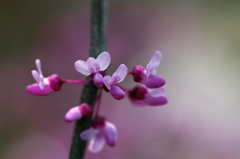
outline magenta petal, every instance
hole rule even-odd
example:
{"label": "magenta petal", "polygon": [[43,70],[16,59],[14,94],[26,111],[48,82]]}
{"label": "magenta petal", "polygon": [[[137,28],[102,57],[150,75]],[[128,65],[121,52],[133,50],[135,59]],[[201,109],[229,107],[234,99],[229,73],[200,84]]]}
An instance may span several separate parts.
{"label": "magenta petal", "polygon": [[154,73],[156,69],[159,65],[162,58],[162,54],[158,51],[156,51],[152,57],[149,63],[147,64],[146,69],[146,75],[149,76],[151,74],[156,74]]}
{"label": "magenta petal", "polygon": [[106,121],[105,124],[105,125],[101,130],[102,133],[104,138],[105,138],[106,143],[110,146],[115,146],[117,141],[117,130],[114,124],[111,123]]}
{"label": "magenta petal", "polygon": [[115,99],[120,100],[124,98],[125,97],[125,93],[120,87],[112,85],[110,91],[110,93]]}
{"label": "magenta petal", "polygon": [[97,58],[96,59],[96,60],[98,63],[100,67],[100,71],[102,71],[106,70],[110,63],[111,59],[111,58],[108,52],[101,52],[103,53],[99,54]]}
{"label": "magenta petal", "polygon": [[98,133],[96,137],[90,140],[88,147],[88,150],[91,152],[96,153],[100,152],[105,144],[105,141],[103,135],[100,133]]}
{"label": "magenta petal", "polygon": [[31,94],[36,95],[42,96],[50,94],[53,90],[52,89],[50,86],[51,85],[45,85],[43,90],[41,89],[40,88],[38,84],[36,83],[34,84],[28,85],[26,88],[27,92]]}
{"label": "magenta petal", "polygon": [[66,122],[71,122],[76,121],[82,118],[82,115],[80,111],[78,106],[71,108],[66,114],[64,119],[65,119]]}
{"label": "magenta petal", "polygon": [[79,61],[76,61],[74,65],[76,70],[80,73],[86,76],[90,75],[91,73],[89,71],[87,62],[81,60],[77,60]]}
{"label": "magenta petal", "polygon": [[121,64],[115,72],[112,77],[114,82],[116,77],[117,79],[118,84],[119,82],[123,81],[126,76],[128,72],[128,68],[125,66],[127,65]]}
{"label": "magenta petal", "polygon": [[145,80],[145,81],[142,82],[149,88],[157,88],[163,86],[165,84],[165,80],[161,77],[156,75],[152,75],[152,74],[148,76]]}
{"label": "magenta petal", "polygon": [[92,74],[96,73],[100,71],[100,66],[96,60],[95,58],[91,57],[89,57],[87,61],[89,72]]}
{"label": "magenta petal", "polygon": [[162,96],[158,97],[154,97],[149,95],[147,96],[146,97],[144,101],[148,104],[152,106],[158,106],[166,104],[168,102],[166,97]]}
{"label": "magenta petal", "polygon": [[90,140],[96,137],[99,132],[99,130],[97,129],[90,128],[86,130],[81,133],[80,136],[82,140]]}
{"label": "magenta petal", "polygon": [[107,75],[105,76],[104,76],[103,81],[104,85],[108,88],[109,91],[111,89],[112,81],[112,77],[108,75]]}
{"label": "magenta petal", "polygon": [[96,73],[93,78],[93,81],[96,87],[102,87],[103,85],[103,77],[100,73]]}

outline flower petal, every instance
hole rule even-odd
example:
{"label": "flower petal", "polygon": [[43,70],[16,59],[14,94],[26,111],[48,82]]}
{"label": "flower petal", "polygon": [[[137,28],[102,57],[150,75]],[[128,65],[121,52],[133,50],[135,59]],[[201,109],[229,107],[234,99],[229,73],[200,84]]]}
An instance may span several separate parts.
{"label": "flower petal", "polygon": [[104,138],[105,138],[106,142],[109,146],[115,146],[117,141],[117,130],[115,125],[107,121],[105,121],[105,125],[101,130],[102,133]]}
{"label": "flower petal", "polygon": [[36,59],[35,62],[37,69],[40,75],[42,75],[41,65],[41,61],[38,59]]}
{"label": "flower petal", "polygon": [[28,85],[26,88],[27,92],[31,94],[36,95],[42,96],[50,94],[52,91],[53,93],[52,87],[51,89],[50,85],[45,85],[43,90],[38,86],[40,85],[36,83],[34,84]]}
{"label": "flower petal", "polygon": [[149,88],[156,88],[161,87],[165,84],[165,80],[161,77],[156,75],[152,75],[152,74],[148,76],[142,83],[144,84]]}
{"label": "flower petal", "polygon": [[111,58],[109,53],[107,52],[101,52],[103,53],[99,54],[97,58],[96,59],[96,60],[98,63],[100,67],[100,71],[102,71],[106,70],[109,65],[111,61]]}
{"label": "flower petal", "polygon": [[120,100],[124,98],[125,97],[125,93],[120,87],[113,85],[112,84],[110,91],[110,93],[115,99]]}
{"label": "flower petal", "polygon": [[67,122],[71,122],[76,121],[82,118],[82,113],[80,111],[78,106],[77,106],[75,107],[74,107],[69,110],[68,111],[65,116],[64,120]]}
{"label": "flower petal", "polygon": [[103,85],[103,77],[100,73],[96,73],[93,78],[93,81],[96,87],[102,87]]}
{"label": "flower petal", "polygon": [[99,132],[99,130],[97,129],[90,128],[86,130],[81,133],[80,136],[82,140],[90,140],[96,137]]}
{"label": "flower petal", "polygon": [[146,75],[149,76],[150,74],[154,74],[156,73],[155,71],[156,69],[159,65],[162,58],[162,56],[161,52],[157,51],[156,51],[152,57],[149,63],[147,64],[146,69]]}
{"label": "flower petal", "polygon": [[162,96],[158,97],[154,97],[149,95],[147,96],[146,97],[144,101],[148,104],[152,106],[158,106],[166,104],[168,102],[166,97]]}
{"label": "flower petal", "polygon": [[111,89],[112,81],[112,77],[108,75],[107,75],[105,76],[104,76],[103,81],[104,85],[108,88],[109,91]]}
{"label": "flower petal", "polygon": [[95,58],[91,57],[89,57],[87,61],[88,67],[89,72],[92,74],[94,74],[100,71],[100,67],[98,63]]}
{"label": "flower petal", "polygon": [[88,68],[88,63],[84,61],[80,60],[76,61],[74,65],[76,70],[80,73],[86,76],[90,75],[91,74]]}
{"label": "flower petal", "polygon": [[32,72],[32,75],[38,84],[40,81],[40,74],[35,70],[30,71]]}
{"label": "flower petal", "polygon": [[152,89],[148,89],[150,95],[154,97],[158,97],[164,95],[165,93],[165,89],[163,86],[158,88]]}
{"label": "flower petal", "polygon": [[122,81],[123,81],[126,76],[128,72],[128,68],[125,66],[127,65],[121,64],[115,72],[112,77],[113,78],[112,81],[117,81],[118,83]]}
{"label": "flower petal", "polygon": [[102,134],[100,133],[98,133],[96,137],[90,140],[88,147],[88,150],[93,153],[97,153],[101,151],[105,143],[105,140]]}

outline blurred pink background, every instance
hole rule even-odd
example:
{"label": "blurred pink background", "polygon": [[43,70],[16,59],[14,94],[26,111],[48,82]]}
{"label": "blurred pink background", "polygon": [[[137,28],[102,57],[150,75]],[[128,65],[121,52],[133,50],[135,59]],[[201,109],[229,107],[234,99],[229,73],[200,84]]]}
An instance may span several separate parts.
{"label": "blurred pink background", "polygon": [[[99,154],[86,153],[86,159],[205,159],[240,159],[240,153],[240,71],[240,19],[240,2],[234,1],[204,1],[196,0],[146,1],[134,0],[122,1],[112,0],[109,5],[109,13],[108,50],[112,57],[112,61],[107,73],[112,74],[121,63],[125,63],[130,70],[137,64],[145,66],[155,51],[160,50],[163,54],[163,59],[157,73],[167,80],[166,88],[169,104],[161,107],[148,107],[140,108],[133,106],[127,98],[121,101],[116,101],[109,94],[104,93],[100,113],[117,126],[119,139],[116,147],[112,148],[106,146]],[[31,70],[35,69],[34,59],[40,58],[43,66],[43,73],[46,77],[56,72],[62,79],[84,79],[84,77],[75,70],[73,65],[76,60],[86,60],[88,56],[89,44],[89,37],[90,5],[88,1],[72,0],[46,1],[48,0],[21,1],[13,0],[0,2],[0,15],[1,19],[0,28],[0,89],[0,159],[66,159],[68,156],[74,124],[65,123],[63,119],[64,115],[68,109],[78,104],[82,85],[64,85],[61,91],[45,97],[39,97],[28,94],[24,89],[27,85],[35,82],[31,75]],[[131,88],[135,85],[130,76],[121,85]]]}

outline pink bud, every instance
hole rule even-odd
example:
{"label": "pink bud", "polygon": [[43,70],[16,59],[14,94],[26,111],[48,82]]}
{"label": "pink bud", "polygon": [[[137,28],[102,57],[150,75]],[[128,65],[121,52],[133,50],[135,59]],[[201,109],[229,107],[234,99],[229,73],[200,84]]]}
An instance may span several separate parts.
{"label": "pink bud", "polygon": [[148,92],[147,88],[143,86],[139,85],[138,84],[135,88],[130,91],[129,92],[129,97],[134,100],[142,100],[146,97],[145,96]]}
{"label": "pink bud", "polygon": [[132,74],[134,78],[134,81],[137,82],[141,82],[145,76],[145,73],[144,73],[146,69],[142,66],[140,65],[136,65],[133,69]]}
{"label": "pink bud", "polygon": [[92,111],[89,105],[85,103],[84,103],[80,105],[72,108],[66,113],[64,120],[67,122],[71,122],[76,121],[82,118],[83,117],[90,116],[92,113]]}

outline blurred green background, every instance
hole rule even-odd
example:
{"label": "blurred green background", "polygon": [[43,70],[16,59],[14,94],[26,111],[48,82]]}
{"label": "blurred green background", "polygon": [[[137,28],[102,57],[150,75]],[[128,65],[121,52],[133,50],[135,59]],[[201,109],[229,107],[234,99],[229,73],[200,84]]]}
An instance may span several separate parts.
{"label": "blurred green background", "polygon": [[[114,100],[109,94],[105,93],[103,98],[100,112],[118,127],[119,144],[114,148],[104,147],[103,151],[98,154],[87,153],[86,159],[104,159],[108,158],[123,159],[240,159],[240,83],[240,28],[240,1],[174,0],[167,1],[119,0],[111,0],[109,6],[108,50],[112,58],[111,66],[108,71],[111,75],[121,63],[125,63],[130,70],[137,64],[145,66],[149,61],[155,50],[160,50],[164,56],[157,73],[167,80],[166,88],[169,104],[162,107],[149,107],[139,108],[132,105],[127,98],[121,101]],[[24,89],[27,85],[35,82],[31,75],[31,70],[35,69],[34,60],[40,57],[43,67],[43,74],[47,76],[56,73],[64,79],[85,79],[74,68],[73,63],[78,59],[87,60],[89,46],[90,1],[64,0],[33,0],[17,1],[0,1],[0,116],[0,159],[67,159],[74,124],[65,123],[63,117],[68,109],[78,104],[82,85],[64,85],[61,91],[45,97],[39,97],[28,94]],[[135,84],[129,76],[121,85],[132,88]]]}

